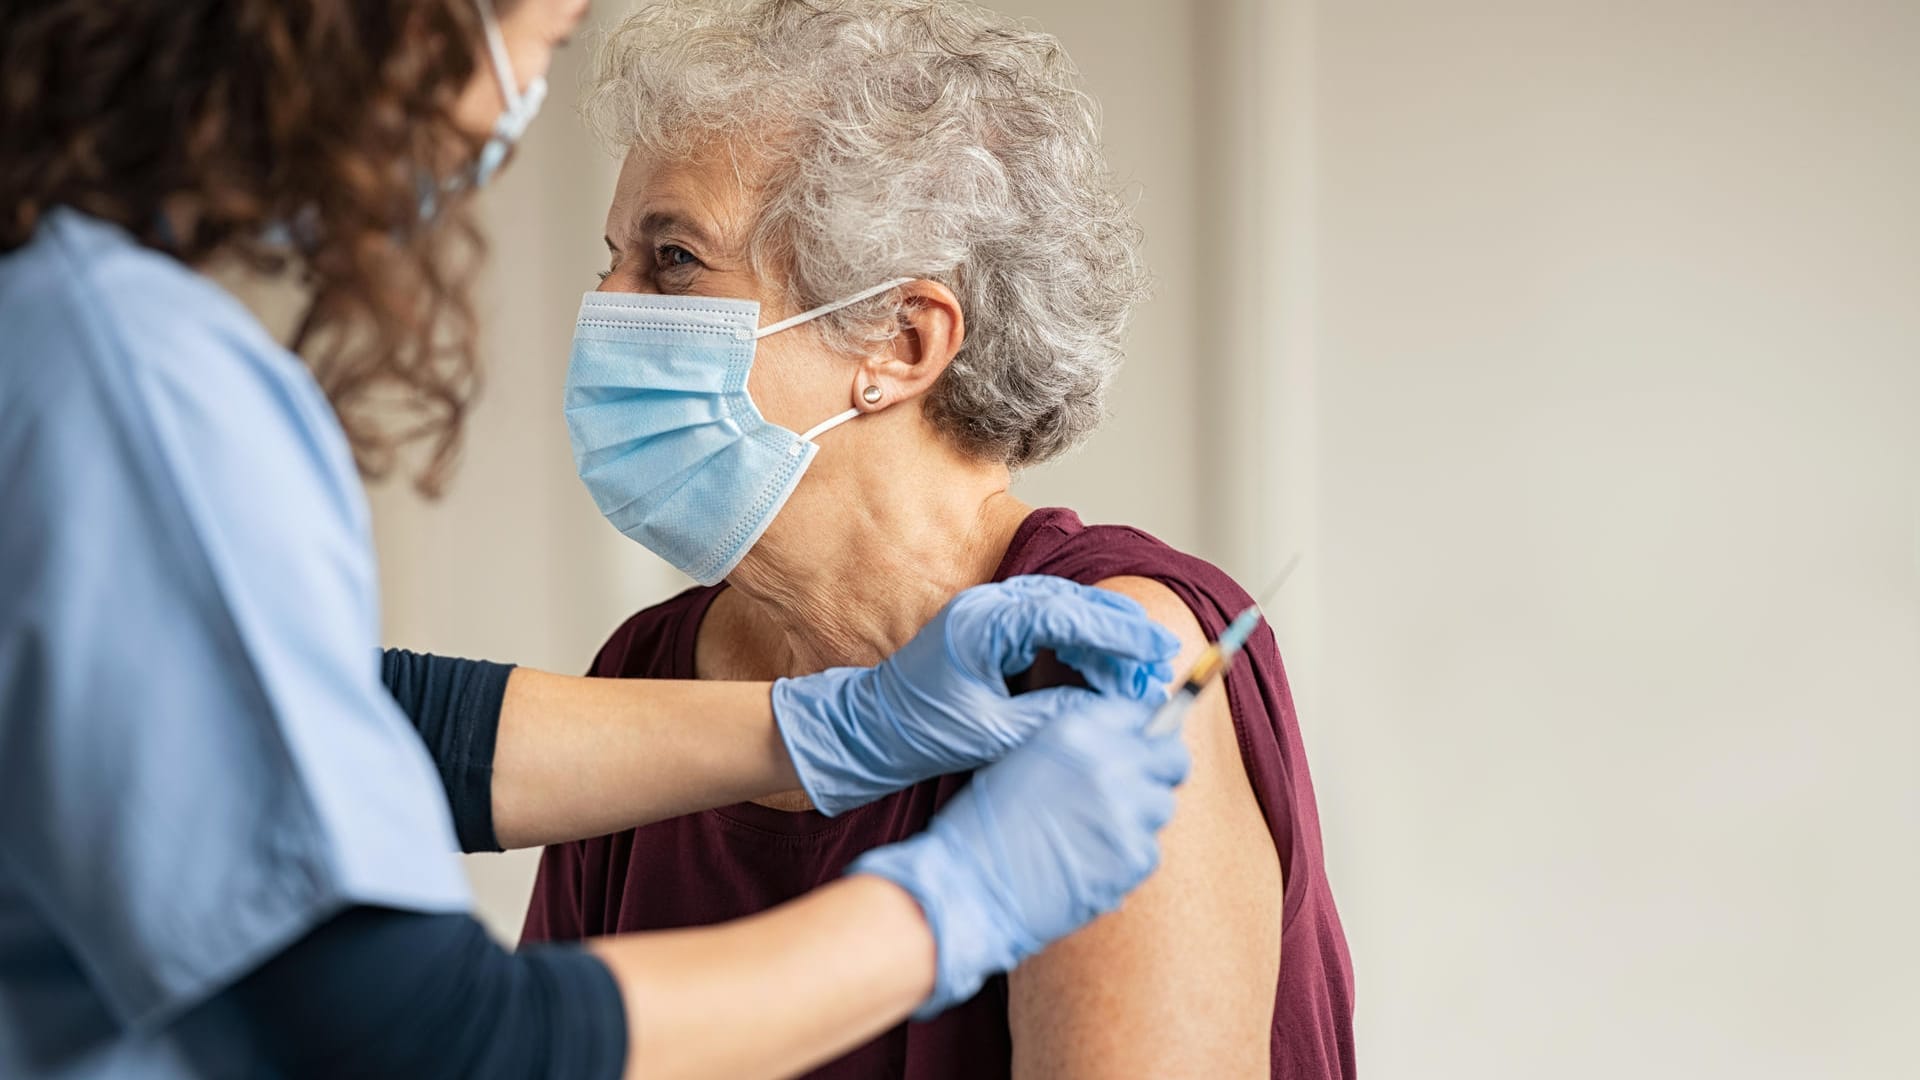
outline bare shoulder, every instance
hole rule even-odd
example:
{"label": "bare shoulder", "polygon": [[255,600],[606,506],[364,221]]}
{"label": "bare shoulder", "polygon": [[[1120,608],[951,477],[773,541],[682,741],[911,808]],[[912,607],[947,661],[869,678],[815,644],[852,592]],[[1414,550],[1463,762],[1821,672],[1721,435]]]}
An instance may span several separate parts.
{"label": "bare shoulder", "polygon": [[1119,576],[1105,579],[1096,583],[1098,587],[1127,596],[1141,604],[1151,618],[1181,639],[1181,653],[1175,665],[1176,671],[1183,672],[1207,643],[1198,620],[1182,600],[1165,584],[1152,578],[1140,576]]}
{"label": "bare shoulder", "polygon": [[[1237,780],[1251,798],[1252,790],[1239,749],[1240,741],[1222,688],[1216,685],[1189,715],[1184,735],[1194,757],[1195,777],[1187,784],[1183,794],[1188,802],[1214,794],[1215,781],[1230,787]],[[1173,666],[1177,685],[1209,643],[1197,618],[1188,606],[1164,583],[1148,577],[1126,576],[1098,581],[1098,587],[1123,594],[1141,604],[1150,618],[1177,636],[1182,644]]]}
{"label": "bare shoulder", "polygon": [[[1011,1009],[1016,1077],[1087,1077],[1121,1075],[1203,1075],[1211,1077],[1266,1077],[1269,1072],[1273,997],[1278,976],[1283,898],[1278,857],[1240,755],[1239,740],[1224,691],[1217,685],[1190,712],[1184,736],[1194,758],[1194,770],[1180,791],[1176,816],[1162,836],[1162,866],[1120,909],[1050,948],[1013,973]],[[1207,643],[1197,618],[1169,587],[1150,578],[1127,576],[1100,580],[1099,585],[1132,598],[1182,641],[1175,672],[1181,675]]]}

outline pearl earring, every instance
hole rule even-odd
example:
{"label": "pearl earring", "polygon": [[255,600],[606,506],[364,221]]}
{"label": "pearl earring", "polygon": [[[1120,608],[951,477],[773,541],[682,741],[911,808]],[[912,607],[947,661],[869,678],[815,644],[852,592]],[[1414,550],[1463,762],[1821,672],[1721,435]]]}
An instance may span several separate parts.
{"label": "pearl earring", "polygon": [[863,389],[861,396],[863,400],[869,404],[875,404],[880,401],[883,395],[881,388],[876,385],[869,385]]}

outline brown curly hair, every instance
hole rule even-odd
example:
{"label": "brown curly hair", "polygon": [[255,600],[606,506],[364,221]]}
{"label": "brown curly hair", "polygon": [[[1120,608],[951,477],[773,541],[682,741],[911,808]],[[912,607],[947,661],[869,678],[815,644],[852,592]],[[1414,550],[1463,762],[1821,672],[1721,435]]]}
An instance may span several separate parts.
{"label": "brown curly hair", "polygon": [[387,475],[402,445],[424,439],[431,449],[415,481],[426,494],[438,493],[457,452],[461,427],[479,385],[469,288],[483,249],[462,196],[442,194],[430,219],[421,215],[420,194],[470,159],[479,144],[452,123],[453,104],[484,61],[482,30],[472,0],[0,0],[0,254],[28,243],[44,213],[62,204],[120,225],[143,244],[200,268],[232,260],[257,272],[297,274],[311,302],[290,346],[305,357],[345,429],[363,475]]}

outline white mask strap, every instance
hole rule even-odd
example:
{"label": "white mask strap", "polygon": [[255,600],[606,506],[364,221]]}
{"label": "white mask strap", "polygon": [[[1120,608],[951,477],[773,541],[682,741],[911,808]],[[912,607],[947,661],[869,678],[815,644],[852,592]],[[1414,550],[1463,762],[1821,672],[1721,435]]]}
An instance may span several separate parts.
{"label": "white mask strap", "polygon": [[[754,336],[756,340],[806,322],[916,280],[912,278],[896,278],[836,301],[825,304],[756,330]],[[828,423],[844,422],[845,416]]]}
{"label": "white mask strap", "polygon": [[[860,410],[851,408],[817,425],[801,435],[802,442],[814,442],[821,435],[852,420],[860,415]],[[799,448],[795,446],[796,454]]]}
{"label": "white mask strap", "polygon": [[506,113],[514,113],[520,102],[521,93],[495,12],[492,0],[476,0],[476,6],[480,14],[491,63],[502,92]]}

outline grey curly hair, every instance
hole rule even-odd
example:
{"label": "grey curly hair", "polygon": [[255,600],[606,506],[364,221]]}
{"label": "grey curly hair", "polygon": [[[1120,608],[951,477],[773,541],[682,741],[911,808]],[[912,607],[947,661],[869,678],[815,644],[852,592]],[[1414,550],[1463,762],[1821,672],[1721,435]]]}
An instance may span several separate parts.
{"label": "grey curly hair", "polygon": [[[757,274],[768,280],[786,279],[790,306],[805,309],[897,276],[941,281],[957,295],[968,324],[964,345],[926,400],[927,414],[937,427],[973,455],[1020,467],[1050,459],[1082,442],[1103,419],[1105,393],[1121,361],[1123,331],[1149,284],[1137,258],[1139,231],[1100,151],[1096,104],[1078,88],[1078,73],[1055,38],[983,8],[954,0],[679,0],[641,9],[610,33],[599,50],[583,108],[590,123],[611,149],[682,155],[717,137],[770,170],[747,245]],[[851,353],[867,352],[898,333],[900,293],[890,292],[819,321],[830,346]]]}

